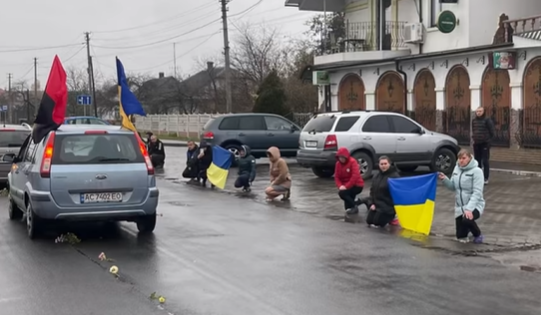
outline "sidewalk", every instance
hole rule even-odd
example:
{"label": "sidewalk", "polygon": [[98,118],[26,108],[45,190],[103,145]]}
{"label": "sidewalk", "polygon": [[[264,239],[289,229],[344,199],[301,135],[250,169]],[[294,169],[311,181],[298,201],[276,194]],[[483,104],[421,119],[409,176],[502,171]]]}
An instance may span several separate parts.
{"label": "sidewalk", "polygon": [[174,147],[187,147],[187,141],[174,140],[164,139],[160,139],[165,146]]}

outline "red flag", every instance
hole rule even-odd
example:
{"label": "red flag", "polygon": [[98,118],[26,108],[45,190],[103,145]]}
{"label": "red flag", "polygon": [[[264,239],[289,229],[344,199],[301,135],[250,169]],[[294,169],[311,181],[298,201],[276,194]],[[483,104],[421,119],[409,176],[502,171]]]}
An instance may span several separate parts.
{"label": "red flag", "polygon": [[40,143],[47,135],[51,131],[58,129],[59,126],[63,124],[65,117],[67,105],[68,92],[66,80],[68,79],[65,71],[58,56],[56,55],[53,62],[44,93],[42,97],[34,124],[32,135],[34,143]]}

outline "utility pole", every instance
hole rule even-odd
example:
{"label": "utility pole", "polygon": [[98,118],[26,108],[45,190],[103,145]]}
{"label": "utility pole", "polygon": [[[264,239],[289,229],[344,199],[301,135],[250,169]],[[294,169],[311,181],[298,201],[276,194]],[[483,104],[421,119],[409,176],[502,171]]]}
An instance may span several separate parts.
{"label": "utility pole", "polygon": [[[92,90],[92,81],[91,64],[90,45],[90,34],[89,32],[85,32],[86,43],[87,53],[87,59],[88,65],[87,69],[88,75],[88,94],[89,96]],[[83,105],[84,111],[84,116],[86,116],[86,106],[88,105]]]}
{"label": "utility pole", "polygon": [[[38,67],[37,62],[37,58],[34,58],[34,95],[36,102],[38,99],[38,86],[37,71]],[[36,113],[35,113],[37,116],[37,109],[36,107]]]}
{"label": "utility pole", "polygon": [[228,10],[227,5],[230,0],[220,0],[221,4],[222,15],[223,27],[224,47],[225,65],[225,70],[226,92],[226,112],[231,114],[232,110],[232,97],[231,84],[230,61],[230,49],[228,35],[228,29],[227,12]]}
{"label": "utility pole", "polygon": [[[13,73],[8,73],[8,88],[9,98],[10,104],[8,104],[8,108],[9,116],[11,118],[13,104],[12,84]],[[4,113],[5,116],[3,117],[7,117],[8,113]],[[4,126],[5,124],[5,119],[4,121]],[[11,119],[8,121],[11,122]]]}
{"label": "utility pole", "polygon": [[176,43],[173,43],[174,62],[174,77],[177,78],[177,64],[176,55],[177,57],[176,52]]}
{"label": "utility pole", "polygon": [[95,85],[95,81],[93,68],[93,64],[92,55],[90,58],[90,69],[92,85],[92,95],[94,107],[94,113],[95,117],[98,117],[97,106],[96,94]]}

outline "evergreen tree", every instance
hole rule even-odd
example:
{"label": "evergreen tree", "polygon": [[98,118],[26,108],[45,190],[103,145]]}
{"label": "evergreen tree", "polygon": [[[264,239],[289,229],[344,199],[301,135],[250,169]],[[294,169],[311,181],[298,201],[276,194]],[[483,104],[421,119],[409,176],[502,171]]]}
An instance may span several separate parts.
{"label": "evergreen tree", "polygon": [[264,80],[260,86],[257,94],[258,94],[253,110],[254,113],[270,113],[279,115],[292,119],[293,114],[286,106],[286,93],[282,82],[276,70],[272,70]]}

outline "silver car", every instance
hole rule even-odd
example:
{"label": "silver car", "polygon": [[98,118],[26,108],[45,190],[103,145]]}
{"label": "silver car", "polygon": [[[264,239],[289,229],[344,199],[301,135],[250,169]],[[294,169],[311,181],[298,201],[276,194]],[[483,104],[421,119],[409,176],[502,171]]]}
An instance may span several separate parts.
{"label": "silver car", "polygon": [[447,173],[452,171],[456,163],[456,156],[460,148],[457,144],[457,140],[447,135],[428,130],[410,118],[401,114],[390,112],[368,111],[343,111],[345,112],[322,113],[312,118],[303,129],[300,136],[300,148],[297,153],[297,161],[302,166],[311,168],[314,174],[319,177],[332,177],[334,173],[334,167],[336,162],[335,155],[338,147],[346,147],[359,162],[363,178],[369,178],[381,155],[387,155],[400,170],[409,172],[414,171],[420,166],[429,166],[432,170]]}
{"label": "silver car", "polygon": [[[27,124],[18,125],[10,124],[6,124],[4,125],[0,125],[0,185],[5,186],[8,181],[8,175],[11,169],[11,157],[17,152],[31,132],[31,127]],[[7,160],[3,159],[5,155]]]}
{"label": "silver car", "polygon": [[140,232],[152,232],[156,224],[156,212],[159,195],[153,168],[145,145],[135,133],[122,129],[118,126],[94,125],[63,125],[55,132],[50,132],[46,138],[39,143],[34,143],[29,135],[17,155],[12,155],[12,168],[8,177],[9,201],[9,217],[13,220],[20,219],[25,214],[29,238],[34,238],[44,230],[46,222],[50,220],[121,221],[136,222]]}

